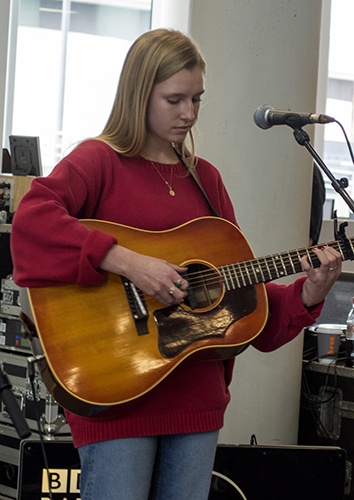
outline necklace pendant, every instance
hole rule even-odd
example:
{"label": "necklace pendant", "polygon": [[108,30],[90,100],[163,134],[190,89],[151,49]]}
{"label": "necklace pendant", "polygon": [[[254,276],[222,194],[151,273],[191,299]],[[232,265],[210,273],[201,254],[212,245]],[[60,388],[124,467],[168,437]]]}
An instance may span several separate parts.
{"label": "necklace pendant", "polygon": [[175,196],[175,193],[173,189],[171,188],[170,187],[169,193],[171,196]]}

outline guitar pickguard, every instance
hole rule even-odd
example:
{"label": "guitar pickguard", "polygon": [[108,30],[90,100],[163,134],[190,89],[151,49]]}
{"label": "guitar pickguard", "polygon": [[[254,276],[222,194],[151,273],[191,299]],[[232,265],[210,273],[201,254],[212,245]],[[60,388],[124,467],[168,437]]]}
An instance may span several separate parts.
{"label": "guitar pickguard", "polygon": [[220,303],[214,309],[200,313],[192,311],[182,306],[164,308],[154,311],[154,317],[156,322],[158,333],[158,347],[162,356],[169,359],[173,358],[182,352],[187,347],[195,342],[210,338],[224,338],[227,330],[231,324],[252,313],[257,308],[257,295],[254,287],[246,287],[248,288],[234,290],[227,292]]}

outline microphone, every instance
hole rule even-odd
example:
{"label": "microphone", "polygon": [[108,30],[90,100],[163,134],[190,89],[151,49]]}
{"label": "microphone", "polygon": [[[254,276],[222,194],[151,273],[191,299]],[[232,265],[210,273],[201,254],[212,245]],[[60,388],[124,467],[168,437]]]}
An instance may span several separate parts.
{"label": "microphone", "polygon": [[276,110],[270,106],[264,104],[255,110],[254,115],[254,121],[257,126],[263,129],[271,128],[274,125],[287,125],[295,129],[302,127],[303,125],[317,123],[324,124],[334,122],[335,118],[329,116],[324,114],[304,113],[300,113],[289,111],[284,111]]}

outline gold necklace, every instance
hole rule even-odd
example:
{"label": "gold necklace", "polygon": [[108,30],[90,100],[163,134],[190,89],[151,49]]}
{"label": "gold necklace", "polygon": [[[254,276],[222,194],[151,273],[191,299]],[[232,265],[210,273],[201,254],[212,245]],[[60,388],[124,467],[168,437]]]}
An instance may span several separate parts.
{"label": "gold necklace", "polygon": [[172,188],[173,170],[173,163],[172,165],[171,172],[170,183],[166,181],[166,180],[158,169],[152,161],[150,159],[151,164],[152,164],[156,171],[162,179],[169,189],[169,193],[171,196],[175,196],[175,192]]}

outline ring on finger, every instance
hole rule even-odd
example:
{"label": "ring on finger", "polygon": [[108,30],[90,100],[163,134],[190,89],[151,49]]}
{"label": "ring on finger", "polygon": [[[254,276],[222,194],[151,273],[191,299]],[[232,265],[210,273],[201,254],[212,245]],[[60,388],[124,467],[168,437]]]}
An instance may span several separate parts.
{"label": "ring on finger", "polygon": [[338,266],[337,266],[333,268],[329,268],[330,271],[336,270]]}
{"label": "ring on finger", "polygon": [[174,293],[177,287],[176,286],[172,286],[169,290],[169,291],[168,293],[173,296]]}
{"label": "ring on finger", "polygon": [[177,288],[181,288],[181,287],[183,284],[183,279],[181,278],[176,282],[174,282],[174,284]]}

